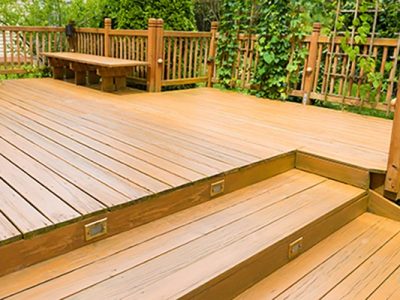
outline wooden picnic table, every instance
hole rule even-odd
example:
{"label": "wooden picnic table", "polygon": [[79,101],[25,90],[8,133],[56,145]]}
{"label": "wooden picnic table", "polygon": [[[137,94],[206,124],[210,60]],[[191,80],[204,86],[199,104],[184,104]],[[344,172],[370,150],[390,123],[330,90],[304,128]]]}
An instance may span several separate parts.
{"label": "wooden picnic table", "polygon": [[147,62],[131,60],[120,59],[108,57],[70,52],[46,52],[41,53],[48,58],[53,71],[53,77],[56,79],[64,79],[64,74],[69,78],[74,77],[77,85],[86,85],[86,76],[88,75],[89,84],[95,84],[99,82],[101,77],[101,87],[102,91],[110,92],[121,89],[126,87],[126,78],[132,71],[133,67],[140,66],[148,66]]}

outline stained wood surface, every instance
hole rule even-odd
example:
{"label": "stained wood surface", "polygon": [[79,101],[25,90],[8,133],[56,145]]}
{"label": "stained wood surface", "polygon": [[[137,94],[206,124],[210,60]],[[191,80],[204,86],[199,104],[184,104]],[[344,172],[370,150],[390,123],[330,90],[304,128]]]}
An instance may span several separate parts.
{"label": "stained wood surface", "polygon": [[[391,125],[390,121],[313,107],[305,107],[291,103],[263,100],[248,96],[211,89],[199,89],[170,92],[155,95],[128,91],[117,94],[107,94],[49,79],[30,79],[24,80],[4,81],[0,86],[0,142],[1,176],[9,191],[4,197],[16,197],[26,223],[21,225],[20,232],[28,236],[30,230],[38,231],[44,223],[53,226],[132,202],[140,198],[149,196],[280,155],[297,149],[361,168],[383,172],[386,167]],[[341,170],[334,179],[345,181],[352,176]],[[0,208],[8,218],[13,219],[6,211],[0,204]],[[354,181],[359,185],[361,176]]]}
{"label": "stained wood surface", "polygon": [[318,222],[329,218],[333,211],[345,209],[358,201],[365,194],[364,190],[327,179],[316,175],[294,169],[240,190],[118,235],[0,278],[0,297],[10,297],[10,299],[25,299],[62,298],[67,297],[88,299],[94,295],[101,298],[176,298],[196,289],[219,274],[239,263],[257,255],[262,250],[277,244],[286,237],[311,224],[313,228],[325,228],[333,225],[317,226]]}
{"label": "stained wood surface", "polygon": [[110,67],[108,68],[117,67],[126,67],[145,66],[148,64],[147,62],[114,58],[94,55],[90,54],[85,54],[73,52],[45,52],[41,54],[47,57],[50,57],[70,61],[86,64],[104,67]]}
{"label": "stained wood surface", "polygon": [[313,248],[240,295],[237,299],[371,299],[385,299],[398,293],[400,288],[397,271],[400,266],[398,247],[400,230],[400,223],[383,217],[365,213],[317,245]]}

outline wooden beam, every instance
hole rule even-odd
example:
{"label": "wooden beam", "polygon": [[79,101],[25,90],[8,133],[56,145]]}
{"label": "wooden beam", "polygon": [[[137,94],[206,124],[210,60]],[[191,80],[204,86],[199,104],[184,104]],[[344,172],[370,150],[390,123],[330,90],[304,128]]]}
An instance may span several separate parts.
{"label": "wooden beam", "polygon": [[147,58],[149,63],[147,75],[148,79],[147,80],[147,91],[150,92],[155,92],[156,87],[155,78],[155,74],[157,66],[157,63],[155,58],[157,53],[156,53],[157,31],[157,20],[153,18],[152,18],[148,20],[148,33],[147,54]]}
{"label": "wooden beam", "polygon": [[377,215],[378,215],[398,221],[400,221],[400,206],[399,206],[385,198],[380,194],[375,191],[370,190],[369,194],[368,211],[369,211]]}
{"label": "wooden beam", "polygon": [[318,41],[320,33],[321,27],[321,23],[314,23],[313,27],[308,58],[306,70],[306,74],[305,78],[304,87],[303,104],[307,104],[307,105],[311,104],[310,94],[312,90],[314,83],[316,73],[315,71],[318,52]]}
{"label": "wooden beam", "polygon": [[209,53],[209,57],[207,62],[208,64],[208,81],[207,85],[208,87],[212,87],[213,86],[213,82],[212,80],[214,76],[215,58],[217,46],[217,41],[216,36],[218,28],[218,22],[212,22],[211,25],[211,36]]}
{"label": "wooden beam", "polygon": [[111,30],[112,24],[112,22],[110,18],[106,18],[104,21],[104,54],[106,57],[110,57],[111,56],[110,49],[110,39],[109,34]]}
{"label": "wooden beam", "polygon": [[385,183],[384,192],[384,196],[394,201],[399,200],[400,184],[400,127],[400,81],[399,79],[397,90],[397,101],[399,102],[395,107],[394,118],[392,127],[392,131],[388,162],[387,169],[387,173]]}
{"label": "wooden beam", "polygon": [[155,80],[155,92],[161,92],[162,86],[163,72],[164,60],[163,62],[164,54],[164,36],[163,32],[164,30],[163,25],[164,27],[164,22],[162,19],[158,19],[157,21],[156,38],[156,56],[154,57],[155,61],[154,63],[155,67],[155,74],[154,72]]}

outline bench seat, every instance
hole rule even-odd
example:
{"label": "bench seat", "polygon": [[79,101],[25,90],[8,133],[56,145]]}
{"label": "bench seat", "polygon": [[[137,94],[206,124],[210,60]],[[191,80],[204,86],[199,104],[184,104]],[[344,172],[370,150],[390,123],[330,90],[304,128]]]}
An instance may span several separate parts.
{"label": "bench seat", "polygon": [[148,62],[120,59],[94,55],[84,54],[72,52],[46,52],[42,54],[48,58],[53,71],[53,77],[56,79],[64,79],[65,74],[67,78],[75,77],[75,83],[79,85],[86,85],[86,76],[88,73],[88,80],[91,85],[99,82],[101,77],[101,87],[102,91],[110,92],[121,89],[126,87],[126,78],[131,73],[133,68],[139,66],[147,66]]}

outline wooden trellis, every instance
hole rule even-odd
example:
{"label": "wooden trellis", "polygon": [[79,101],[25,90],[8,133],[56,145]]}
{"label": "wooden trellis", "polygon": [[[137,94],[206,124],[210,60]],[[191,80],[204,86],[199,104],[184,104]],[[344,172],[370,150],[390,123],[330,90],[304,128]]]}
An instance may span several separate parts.
{"label": "wooden trellis", "polygon": [[[380,3],[376,1],[375,8],[365,12],[373,14],[373,23],[370,35],[366,42],[355,44],[355,27],[352,28],[350,38],[347,42],[351,47],[357,45],[361,51],[353,60],[342,50],[341,43],[344,38],[343,33],[337,31],[337,25],[340,14],[353,14],[353,20],[359,16],[360,10],[360,0],[356,0],[354,9],[341,9],[341,1],[338,1],[336,22],[332,35],[328,37],[320,35],[320,26],[316,25],[312,36],[308,37],[303,41],[309,49],[307,59],[302,74],[301,84],[290,88],[290,94],[303,97],[304,103],[308,104],[313,100],[326,101],[355,106],[372,108],[389,112],[391,108],[390,102],[395,95],[396,78],[399,72],[398,67],[398,60],[400,48],[400,34],[398,39],[376,38],[376,29]],[[372,94],[369,90],[366,96],[362,97],[362,86],[367,83],[367,73],[360,64],[360,58],[373,58],[377,70],[382,78],[382,82]]]}

